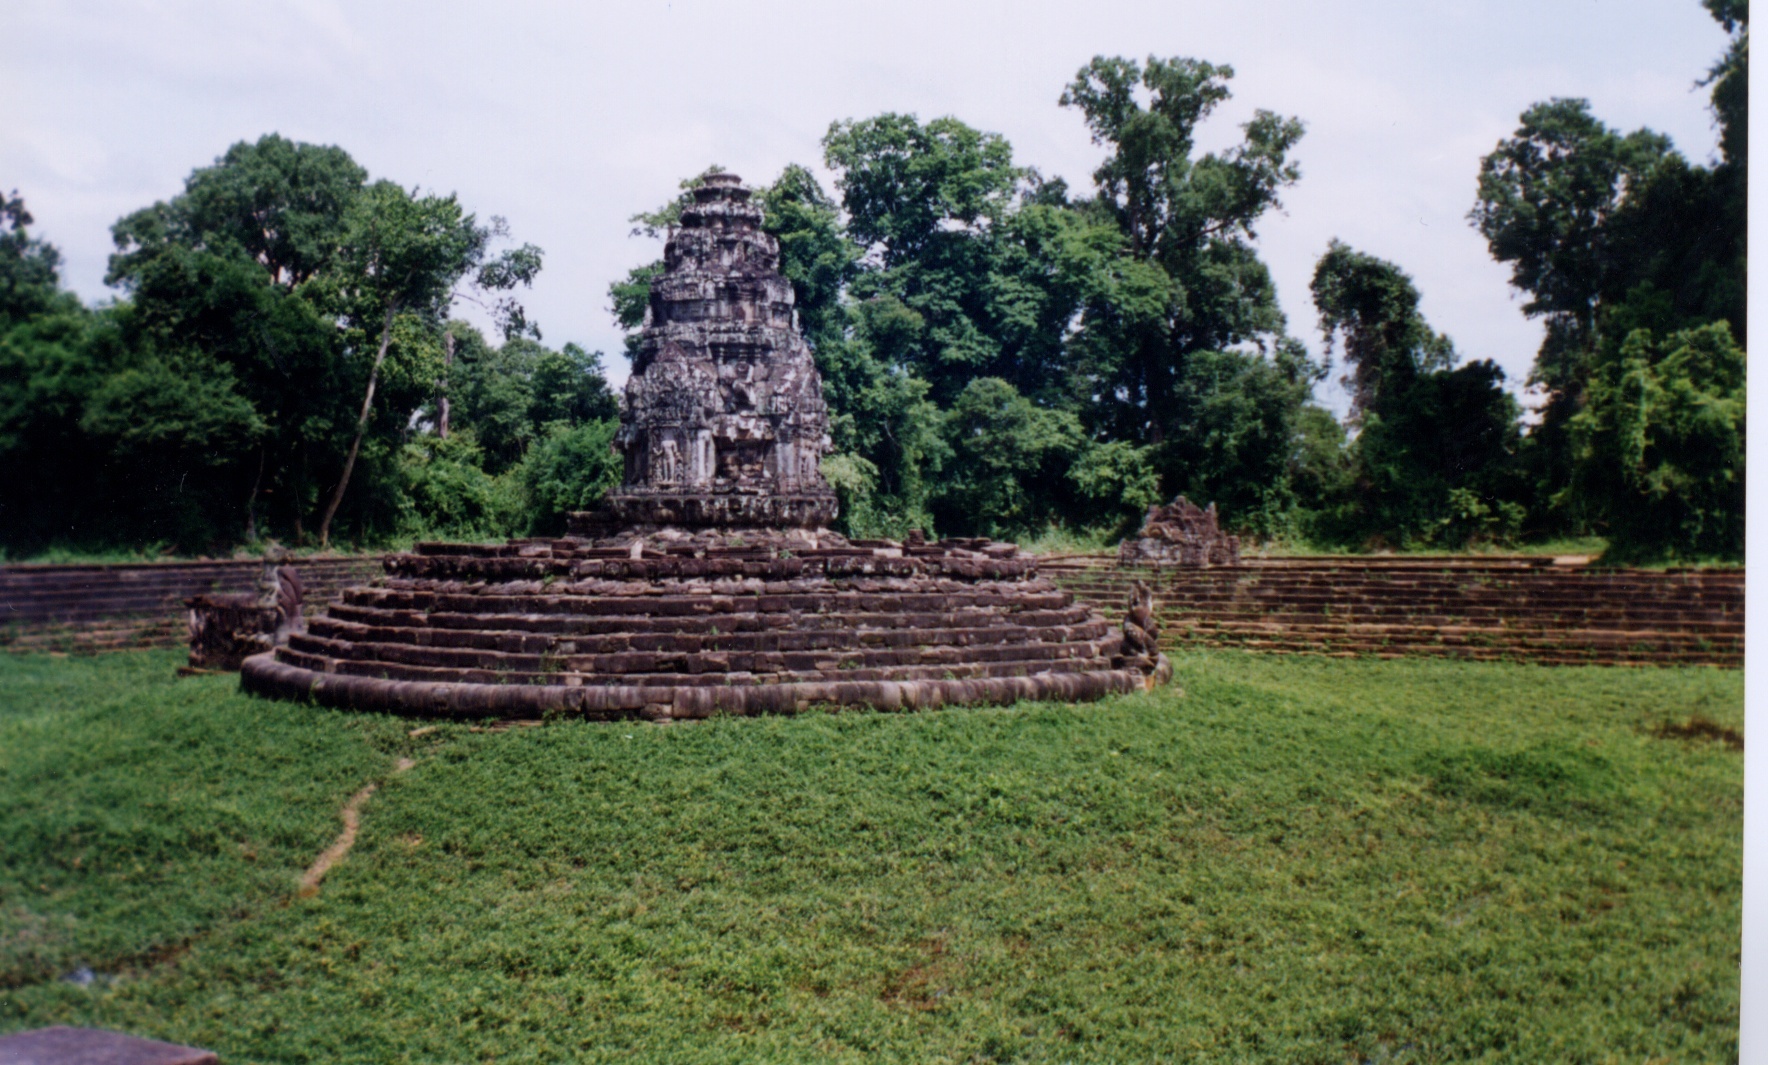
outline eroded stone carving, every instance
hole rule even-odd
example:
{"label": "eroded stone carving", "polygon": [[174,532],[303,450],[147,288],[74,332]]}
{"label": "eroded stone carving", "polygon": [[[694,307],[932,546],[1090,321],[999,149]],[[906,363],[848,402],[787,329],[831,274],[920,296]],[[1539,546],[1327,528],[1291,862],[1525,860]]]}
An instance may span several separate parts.
{"label": "eroded stone carving", "polygon": [[305,631],[302,605],[304,586],[295,568],[284,563],[288,553],[274,546],[266,554],[257,593],[203,593],[184,600],[188,613],[189,668],[197,670],[238,670],[246,657],[286,645],[291,635]]}
{"label": "eroded stone carving", "polygon": [[1149,689],[1169,681],[1174,673],[1170,661],[1159,649],[1159,627],[1156,614],[1153,590],[1145,581],[1138,579],[1133,581],[1128,591],[1125,614],[1122,624],[1122,644],[1119,658],[1113,660],[1130,669],[1140,671],[1146,678],[1145,684]]}
{"label": "eroded stone carving", "polygon": [[1189,566],[1230,566],[1239,564],[1239,542],[1237,536],[1227,535],[1221,530],[1214,504],[1205,509],[1197,507],[1181,494],[1166,506],[1150,506],[1143,526],[1136,536],[1125,540],[1120,546],[1119,557],[1123,564],[1163,564]]}
{"label": "eroded stone carving", "polygon": [[699,187],[664,249],[665,273],[652,283],[650,301],[626,391],[626,416],[616,443],[625,457],[623,485],[588,523],[606,528],[638,525],[822,527],[836,516],[835,494],[820,472],[820,458],[830,450],[828,414],[812,355],[794,324],[791,284],[780,274],[778,241],[760,229],[763,212],[734,174],[713,174]]}

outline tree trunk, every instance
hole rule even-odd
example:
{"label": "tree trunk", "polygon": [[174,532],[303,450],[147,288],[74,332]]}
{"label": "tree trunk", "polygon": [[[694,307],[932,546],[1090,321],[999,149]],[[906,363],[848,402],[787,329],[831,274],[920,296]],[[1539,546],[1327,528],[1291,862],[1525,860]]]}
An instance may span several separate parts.
{"label": "tree trunk", "polygon": [[450,423],[450,409],[448,393],[448,374],[452,364],[455,346],[455,336],[449,328],[444,331],[444,369],[438,385],[438,413],[437,434],[439,439],[444,440],[448,438]]}
{"label": "tree trunk", "polygon": [[1163,405],[1158,402],[1159,385],[1153,357],[1144,343],[1140,356],[1143,393],[1150,425],[1149,442],[1156,445],[1164,443]]}
{"label": "tree trunk", "polygon": [[248,542],[255,542],[258,538],[256,514],[256,505],[260,491],[266,460],[267,444],[261,444],[257,471],[248,501],[247,508],[245,537]]}
{"label": "tree trunk", "polygon": [[296,545],[304,547],[306,544],[304,524],[305,489],[307,485],[308,463],[308,446],[304,437],[299,440],[295,477],[291,498],[294,536]]}
{"label": "tree trunk", "polygon": [[320,545],[322,549],[329,547],[329,532],[331,523],[346,490],[370,416],[378,375],[390,345],[392,325],[397,307],[391,304],[386,313],[379,345],[368,380],[355,432],[342,473],[323,514],[320,529]]}

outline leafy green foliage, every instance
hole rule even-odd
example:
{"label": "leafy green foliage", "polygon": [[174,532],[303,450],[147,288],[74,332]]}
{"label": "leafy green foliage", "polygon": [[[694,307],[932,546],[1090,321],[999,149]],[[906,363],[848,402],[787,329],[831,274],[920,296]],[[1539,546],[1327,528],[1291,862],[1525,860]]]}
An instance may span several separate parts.
{"label": "leafy green foliage", "polygon": [[[1728,1060],[1736,1057],[1743,758],[1715,739],[1665,739],[1663,725],[1699,718],[1742,728],[1742,675],[1711,669],[1630,670],[1219,655],[1181,655],[1176,687],[1089,705],[719,720],[688,726],[562,722],[497,734],[446,723],[411,737],[412,722],[244,699],[228,677],[172,679],[170,652],[85,659],[9,656],[0,661],[0,895],[0,1031],[62,1023],[104,1026],[215,1048],[225,1060],[727,1060],[1427,1061]],[[338,807],[372,781],[355,847],[312,898],[296,897],[299,872],[338,835]],[[85,988],[56,978],[84,965],[97,977]]]}
{"label": "leafy green foliage", "polygon": [[[1556,99],[1526,110],[1517,131],[1482,161],[1478,202],[1470,215],[1498,260],[1513,264],[1512,285],[1530,295],[1524,311],[1546,318],[1547,331],[1531,378],[1548,392],[1540,424],[1531,431],[1525,459],[1548,531],[1579,532],[1604,519],[1583,497],[1576,453],[1582,445],[1571,426],[1584,409],[1587,388],[1633,329],[1647,324],[1661,335],[1724,321],[1735,338],[1746,335],[1747,108],[1748,60],[1747,3],[1709,0],[1706,8],[1733,38],[1726,53],[1709,73],[1713,111],[1720,127],[1721,160],[1714,166],[1691,166],[1662,135],[1644,129],[1622,135],[1595,118],[1584,100]],[[1699,550],[1685,540],[1681,553]]]}
{"label": "leafy green foliage", "polygon": [[0,193],[0,324],[7,324],[32,317],[50,310],[60,299],[59,286],[60,253],[53,245],[29,235],[26,228],[35,221],[15,189],[10,196]]}
{"label": "leafy green foliage", "polygon": [[1080,424],[1072,414],[1038,408],[1006,382],[993,377],[971,380],[944,419],[945,436],[953,455],[953,474],[941,486],[934,499],[934,517],[939,527],[961,535],[995,535],[1004,529],[1017,530],[1046,526],[1054,515],[1041,509],[1064,484],[1065,474],[1083,444]]}
{"label": "leafy green foliage", "polygon": [[853,278],[861,251],[844,233],[838,205],[828,196],[811,172],[796,164],[787,166],[775,183],[760,190],[758,198],[765,211],[764,229],[781,243],[781,272],[794,288],[794,305],[800,327],[814,348],[838,340],[845,319],[839,301],[845,285]]}
{"label": "leafy green foliage", "polygon": [[451,196],[424,195],[369,177],[342,149],[297,143],[274,134],[234,145],[214,165],[194,170],[181,194],[119,219],[108,278],[126,297],[113,307],[91,312],[57,288],[55,249],[28,235],[29,214],[15,193],[0,203],[0,410],[0,547],[29,553],[56,542],[94,548],[159,541],[187,552],[218,550],[271,533],[299,544],[316,516],[322,542],[336,517],[356,538],[386,537],[411,524],[467,528],[444,492],[411,498],[406,476],[401,451],[414,435],[415,415],[435,399],[442,372],[444,315],[457,298],[479,303],[505,333],[520,401],[504,418],[501,381],[483,388],[485,471],[494,475],[518,461],[540,425],[610,417],[617,409],[594,356],[568,344],[563,353],[544,348],[509,291],[531,283],[542,262],[533,245],[496,250],[508,231],[501,218],[482,225]]}
{"label": "leafy green foliage", "polygon": [[1357,251],[1335,240],[1317,265],[1311,286],[1327,347],[1340,349],[1352,372],[1344,379],[1353,394],[1353,418],[1360,430],[1351,448],[1349,483],[1340,481],[1341,501],[1315,524],[1315,534],[1341,540],[1371,540],[1395,546],[1449,544],[1513,539],[1526,513],[1512,497],[1516,455],[1520,447],[1517,403],[1502,387],[1504,372],[1488,360],[1455,367],[1456,355],[1449,339],[1431,329],[1419,309],[1419,296],[1410,278],[1398,266]]}
{"label": "leafy green foliage", "polygon": [[1300,418],[1307,407],[1314,371],[1298,345],[1285,344],[1276,359],[1245,351],[1197,352],[1190,358],[1187,373],[1176,388],[1172,410],[1174,432],[1155,450],[1165,483],[1190,499],[1211,501],[1231,516],[1234,526],[1268,537],[1284,530],[1296,501],[1290,475]]}
{"label": "leafy green foliage", "polygon": [[1621,343],[1600,348],[1584,406],[1569,426],[1577,448],[1576,487],[1602,521],[1610,542],[1609,560],[1654,561],[1677,558],[1743,558],[1744,483],[1742,475],[1746,425],[1745,356],[1722,321],[1660,338],[1647,329],[1636,329]]}
{"label": "leafy green foliage", "polygon": [[1420,297],[1410,277],[1394,264],[1357,251],[1335,239],[1317,264],[1310,287],[1329,352],[1337,342],[1352,372],[1344,382],[1352,394],[1352,418],[1393,403],[1395,395],[1404,393],[1423,374],[1452,367],[1457,359],[1450,339],[1431,330],[1419,309]]}
{"label": "leafy green foliage", "polygon": [[826,163],[837,172],[850,237],[879,257],[885,269],[939,256],[936,249],[954,233],[965,235],[1006,213],[1020,172],[1011,164],[1011,148],[1002,136],[978,131],[951,117],[936,119],[923,126],[914,116],[888,113],[869,119],[833,123],[823,140]]}
{"label": "leafy green foliage", "polygon": [[[821,143],[834,192],[797,164],[755,191],[826,387],[834,449],[824,468],[839,495],[845,533],[900,536],[912,529],[1088,539],[1127,531],[1146,502],[1185,493],[1246,535],[1332,546],[1449,547],[1616,530],[1616,551],[1660,559],[1732,554],[1742,516],[1723,513],[1743,475],[1729,384],[1663,377],[1707,363],[1621,351],[1642,328],[1660,344],[1718,321],[1745,335],[1748,27],[1742,0],[1705,0],[1732,40],[1707,77],[1722,144],[1717,163],[1692,166],[1660,134],[1611,130],[1579,99],[1538,103],[1483,161],[1473,221],[1547,330],[1532,376],[1547,402],[1525,435],[1495,366],[1466,364],[1422,318],[1416,287],[1399,267],[1333,242],[1313,279],[1322,330],[1342,354],[1354,403],[1346,426],[1310,401],[1325,373],[1290,335],[1257,246],[1257,225],[1299,178],[1300,121],[1261,110],[1226,140],[1205,126],[1229,99],[1232,68],[1192,58],[1093,58],[1060,93],[1104,152],[1087,191],[1017,162],[1006,138],[952,118],[891,113],[832,122]],[[559,528],[565,513],[601,496],[612,465],[590,428],[618,417],[596,352],[548,348],[514,296],[542,267],[538,247],[509,247],[503,220],[480,221],[457,200],[374,179],[340,148],[297,143],[272,133],[192,172],[182,193],[119,219],[109,278],[126,298],[94,311],[58,289],[56,249],[27,231],[32,220],[17,192],[0,198],[0,551],[105,550],[151,542],[211,552],[270,534],[299,543],[337,527],[352,538]],[[610,287],[611,309],[633,343],[662,263],[647,262]],[[684,181],[676,198],[633,219],[635,234],[663,237],[712,167]],[[502,335],[490,340],[446,317],[459,299],[479,305]],[[1614,404],[1621,394],[1654,396],[1642,436]],[[1667,453],[1695,440],[1733,467]],[[477,446],[442,447],[427,434],[458,428]]]}
{"label": "leafy green foliage", "polygon": [[[491,257],[487,251],[491,238],[504,232],[500,221],[483,228],[452,196],[417,196],[384,179],[365,188],[346,212],[340,269],[327,279],[326,292],[345,324],[346,350],[365,382],[353,434],[340,476],[320,519],[320,545],[328,544],[330,525],[347,489],[362,442],[374,411],[375,395],[397,327],[402,321],[432,334],[439,332],[456,295],[456,286],[471,275],[478,290],[504,290],[531,283],[541,264],[540,249],[528,245]],[[528,329],[519,304],[505,298],[491,305],[508,340]],[[397,360],[390,368],[388,384],[401,366]],[[426,384],[433,384],[436,374],[432,371]],[[408,410],[416,403],[409,401],[400,407]]]}
{"label": "leafy green foliage", "polygon": [[400,462],[406,478],[406,496],[410,501],[409,528],[412,534],[461,540],[489,540],[507,537],[521,529],[521,502],[511,478],[495,478],[486,471],[482,452],[470,431],[452,433],[446,440],[427,434],[404,446]]}
{"label": "leafy green foliage", "polygon": [[1131,445],[1121,440],[1085,445],[1067,472],[1086,514],[1094,520],[1090,523],[1121,535],[1138,527],[1148,507],[1161,502],[1158,476],[1151,460],[1150,449]]}
{"label": "leafy green foliage", "polygon": [[526,493],[526,527],[535,534],[562,534],[569,512],[593,509],[607,492],[621,483],[622,461],[613,444],[619,423],[611,418],[580,423],[555,422],[548,426],[545,435],[530,449],[515,472]]}
{"label": "leafy green foliage", "polygon": [[1118,407],[1112,420],[1118,435],[1139,442],[1159,443],[1178,432],[1178,395],[1186,389],[1192,355],[1252,345],[1268,351],[1282,339],[1284,322],[1270,277],[1251,244],[1258,218],[1279,204],[1280,191],[1300,178],[1289,153],[1302,136],[1302,123],[1260,110],[1246,126],[1243,142],[1226,151],[1192,158],[1198,124],[1228,97],[1232,68],[1186,58],[1135,60],[1095,57],[1063,92],[1059,103],[1080,109],[1094,138],[1109,154],[1094,175],[1099,197],[1086,205],[1111,219],[1123,235],[1129,254],[1164,273],[1165,305],[1155,314],[1106,315],[1109,321],[1125,316],[1139,325],[1103,350],[1094,365],[1099,398]]}

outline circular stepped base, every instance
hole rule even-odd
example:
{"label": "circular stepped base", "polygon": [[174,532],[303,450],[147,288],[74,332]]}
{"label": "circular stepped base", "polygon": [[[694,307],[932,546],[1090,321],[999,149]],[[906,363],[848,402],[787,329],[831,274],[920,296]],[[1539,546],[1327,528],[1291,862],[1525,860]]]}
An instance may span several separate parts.
{"label": "circular stepped base", "polygon": [[492,546],[428,544],[386,561],[387,578],[349,590],[288,645],[244,663],[241,686],[250,693],[366,710],[456,717],[569,715],[663,720],[729,714],[790,713],[820,704],[905,709],[1037,699],[1076,701],[1147,688],[1158,663],[1124,654],[1122,630],[1037,574],[1035,562],[1008,545],[950,540],[936,544],[848,541],[827,532],[785,538],[753,530],[716,537],[658,534],[614,540],[527,540]]}

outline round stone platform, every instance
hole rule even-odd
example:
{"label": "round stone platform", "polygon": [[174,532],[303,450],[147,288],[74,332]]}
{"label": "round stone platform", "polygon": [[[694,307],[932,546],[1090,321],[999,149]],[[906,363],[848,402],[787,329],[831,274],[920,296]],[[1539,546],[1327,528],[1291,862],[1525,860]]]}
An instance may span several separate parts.
{"label": "round stone platform", "polygon": [[1086,700],[1147,687],[1158,663],[1125,651],[1122,629],[1037,574],[1036,562],[1007,544],[958,540],[927,544],[845,540],[825,530],[688,531],[636,530],[610,539],[520,540],[493,546],[427,544],[386,560],[386,578],[351,589],[284,647],[246,660],[241,685],[251,693],[358,709],[472,718],[555,715],[662,720],[795,711],[822,704],[903,709],[1037,699]]}

